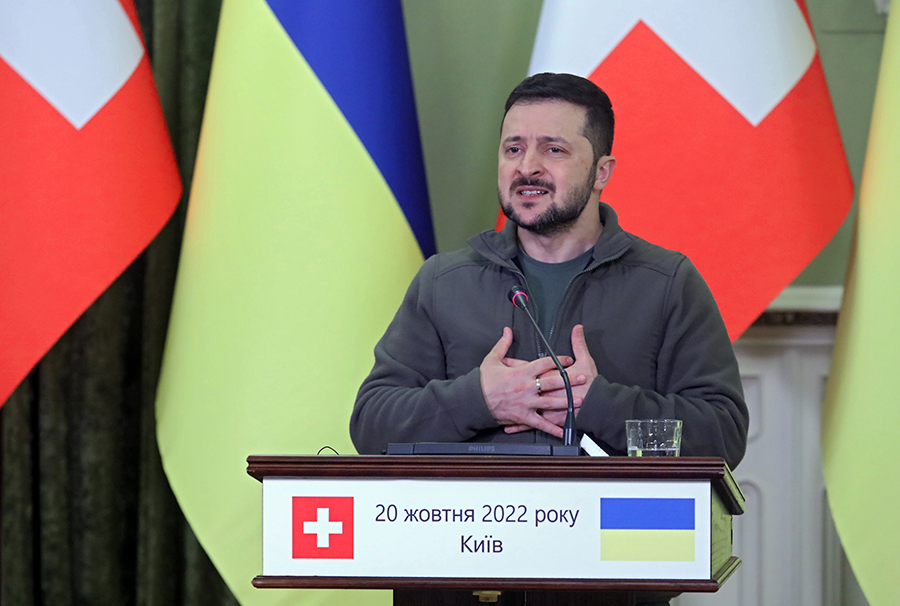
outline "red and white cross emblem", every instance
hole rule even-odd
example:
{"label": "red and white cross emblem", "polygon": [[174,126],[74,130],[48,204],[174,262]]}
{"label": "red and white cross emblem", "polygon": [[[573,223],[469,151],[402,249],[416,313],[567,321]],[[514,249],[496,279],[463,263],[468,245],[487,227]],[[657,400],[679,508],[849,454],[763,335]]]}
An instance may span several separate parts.
{"label": "red and white cross emblem", "polygon": [[353,559],[353,497],[293,497],[293,559]]}
{"label": "red and white cross emblem", "polygon": [[343,523],[338,521],[329,521],[329,514],[330,510],[326,508],[317,508],[317,517],[316,521],[303,521],[303,534],[316,534],[316,548],[329,548],[329,535],[334,534],[340,535],[343,531]]}

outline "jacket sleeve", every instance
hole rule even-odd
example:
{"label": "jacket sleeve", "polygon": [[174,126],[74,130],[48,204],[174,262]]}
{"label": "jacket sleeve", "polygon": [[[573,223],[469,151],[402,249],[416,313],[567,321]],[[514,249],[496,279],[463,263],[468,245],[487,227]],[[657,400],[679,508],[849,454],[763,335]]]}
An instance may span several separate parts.
{"label": "jacket sleeve", "polygon": [[380,454],[392,442],[415,442],[419,441],[458,442],[467,440],[484,428],[497,426],[485,403],[480,383],[480,372],[477,366],[462,376],[448,378],[441,335],[432,319],[434,298],[436,258],[432,257],[423,266],[411,284],[396,314],[384,335],[376,346],[374,367],[359,390],[350,421],[350,434],[357,451],[362,454]]}
{"label": "jacket sleeve", "polygon": [[733,348],[717,306],[705,282],[691,262],[685,257],[677,268],[670,282],[659,321],[659,338],[655,390],[610,382],[601,374],[594,379],[577,418],[578,428],[614,450],[624,453],[626,448],[625,423],[626,419],[671,418],[683,420],[681,456],[716,456],[724,458],[732,470],[742,460],[746,447],[749,418]]}

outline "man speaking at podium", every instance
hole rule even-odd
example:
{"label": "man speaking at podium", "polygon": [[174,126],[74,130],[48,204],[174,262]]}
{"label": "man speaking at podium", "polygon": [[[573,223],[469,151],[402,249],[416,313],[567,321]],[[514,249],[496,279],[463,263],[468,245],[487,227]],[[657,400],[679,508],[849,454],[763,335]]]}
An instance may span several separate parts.
{"label": "man speaking at podium", "polygon": [[[511,304],[507,294],[518,285],[529,295],[529,306],[571,380],[578,432],[587,434],[611,455],[626,453],[625,420],[668,417],[683,420],[682,456],[722,456],[733,469],[744,455],[749,420],[736,361],[721,315],[703,278],[684,255],[655,246],[620,228],[615,211],[599,200],[617,162],[611,154],[615,119],[608,96],[590,81],[573,75],[543,73],[524,79],[509,96],[499,138],[498,201],[509,220],[502,232],[485,231],[469,239],[469,249],[429,257],[413,280],[394,319],[375,349],[375,365],[359,390],[349,429],[359,453],[381,453],[389,442],[561,442],[567,403],[563,381],[525,312]],[[672,161],[689,162],[688,154]]]}

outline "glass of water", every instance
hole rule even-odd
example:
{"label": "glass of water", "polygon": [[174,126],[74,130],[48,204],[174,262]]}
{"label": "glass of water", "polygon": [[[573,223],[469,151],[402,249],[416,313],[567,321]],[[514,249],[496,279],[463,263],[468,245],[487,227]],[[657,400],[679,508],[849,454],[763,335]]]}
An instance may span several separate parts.
{"label": "glass of water", "polygon": [[682,429],[682,421],[675,419],[643,419],[639,420],[626,420],[627,452],[628,456],[679,456],[680,452]]}

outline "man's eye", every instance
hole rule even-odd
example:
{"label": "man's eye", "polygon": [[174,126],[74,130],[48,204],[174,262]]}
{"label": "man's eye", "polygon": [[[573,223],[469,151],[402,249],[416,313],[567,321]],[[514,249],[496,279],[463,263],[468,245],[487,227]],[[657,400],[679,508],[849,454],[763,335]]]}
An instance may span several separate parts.
{"label": "man's eye", "polygon": [[507,149],[507,153],[514,154],[514,153],[518,153],[520,150],[520,148],[518,147],[511,147]]}
{"label": "man's eye", "polygon": [[553,153],[561,153],[563,152],[562,148],[556,147],[553,147],[549,148],[549,151]]}

